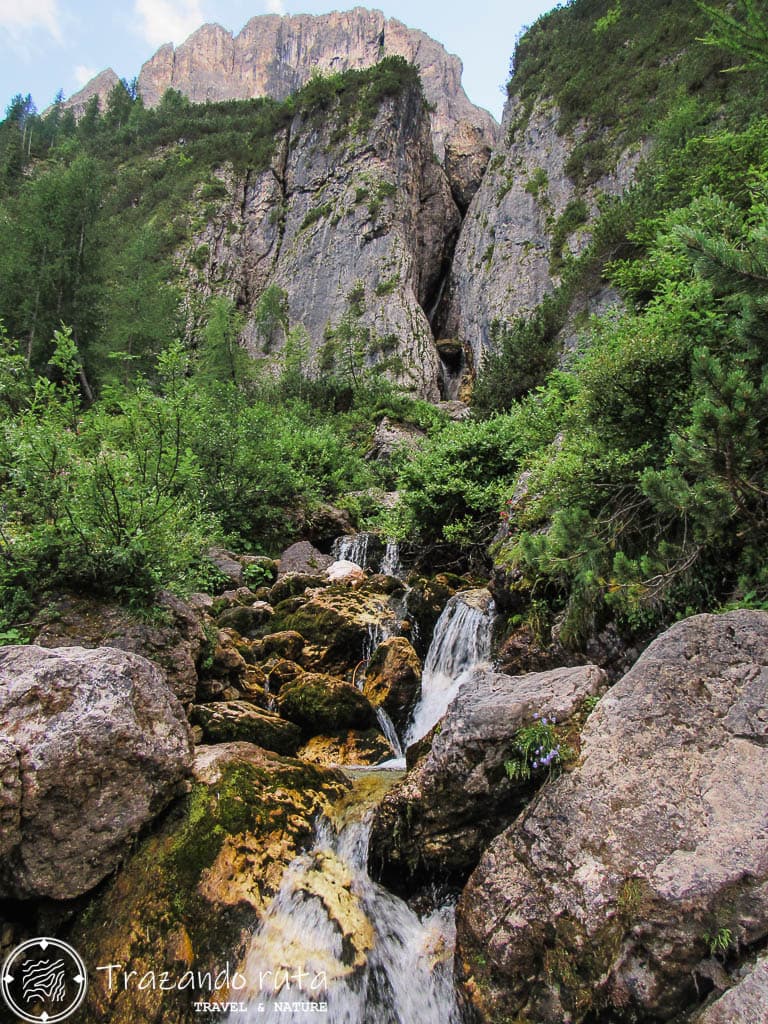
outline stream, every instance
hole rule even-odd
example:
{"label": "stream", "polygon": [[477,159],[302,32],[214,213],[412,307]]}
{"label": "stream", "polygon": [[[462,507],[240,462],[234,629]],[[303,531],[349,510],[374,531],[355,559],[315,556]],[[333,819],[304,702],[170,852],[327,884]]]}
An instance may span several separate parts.
{"label": "stream", "polygon": [[[374,768],[344,769],[353,782],[351,791],[317,824],[313,846],[290,863],[278,892],[252,936],[242,971],[249,985],[237,995],[248,1007],[246,1013],[229,1013],[228,1024],[315,1024],[319,1019],[331,1024],[462,1024],[452,976],[455,941],[455,907],[449,900],[422,917],[367,874],[368,848],[374,811],[388,790],[402,777],[405,762],[402,748],[427,734],[443,715],[469,670],[489,657],[494,608],[487,591],[466,591],[452,596],[438,620],[424,666],[421,696],[403,743],[382,709],[378,722],[393,749],[394,759]],[[350,539],[345,555],[367,556],[366,535]],[[371,653],[381,638],[371,635]],[[352,540],[360,546],[353,552]]]}

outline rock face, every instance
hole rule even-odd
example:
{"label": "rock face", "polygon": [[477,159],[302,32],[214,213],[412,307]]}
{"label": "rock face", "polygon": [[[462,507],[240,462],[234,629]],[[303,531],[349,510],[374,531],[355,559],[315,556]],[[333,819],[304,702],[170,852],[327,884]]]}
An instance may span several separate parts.
{"label": "rock face", "polygon": [[115,86],[119,84],[120,80],[112,68],[107,68],[92,79],[80,90],[67,99],[63,104],[64,108],[72,111],[76,119],[82,117],[89,103],[94,96],[98,96],[101,113],[105,111],[108,98],[110,93]]}
{"label": "rock face", "polygon": [[286,297],[288,325],[307,332],[308,365],[318,370],[347,364],[353,347],[366,367],[387,361],[390,375],[426,398],[438,399],[439,363],[427,314],[435,302],[461,221],[444,171],[434,160],[428,117],[419,88],[414,84],[382,102],[372,122],[364,125],[365,144],[349,144],[354,125],[338,125],[333,110],[322,118],[297,116],[280,137],[270,168],[241,177],[225,170],[219,171],[224,198],[201,206],[205,226],[195,234],[179,259],[194,291],[203,299],[214,293],[229,295],[249,318],[241,339],[253,356],[278,360],[285,344],[285,332],[278,327],[266,337],[256,312],[268,288]]}
{"label": "rock face", "polygon": [[458,911],[459,945],[468,987],[487,1021],[519,1015],[546,1024],[582,1021],[598,1004],[604,1015],[621,1010],[622,1018],[667,1020],[698,1002],[696,979],[711,974],[710,940],[725,928],[735,950],[757,943],[768,933],[768,862],[765,841],[768,819],[768,613],[741,610],[721,615],[700,615],[677,624],[651,644],[632,669],[601,701],[582,734],[581,766],[545,788],[526,812],[489,846],[463,894]]}
{"label": "rock face", "polygon": [[463,683],[433,740],[430,751],[384,799],[377,811],[370,845],[376,861],[384,865],[386,878],[414,874],[462,876],[475,866],[486,843],[510,821],[544,778],[534,778],[529,782],[514,782],[507,777],[504,765],[513,753],[515,735],[522,726],[531,724],[536,713],[554,716],[566,736],[570,719],[582,709],[586,698],[597,694],[605,682],[605,674],[593,665],[512,677],[481,667]]}
{"label": "rock face", "polygon": [[50,650],[35,646],[0,648],[0,769],[4,781],[0,820],[0,894],[4,897],[69,899],[89,891],[117,866],[130,841],[175,796],[191,765],[192,753],[189,729],[181,707],[158,668],[139,656],[109,648],[90,650],[75,647]]}
{"label": "rock face", "polygon": [[[564,253],[582,251],[589,238],[589,220],[597,214],[597,196],[621,194],[631,182],[641,154],[640,148],[623,153],[613,171],[593,184],[579,190],[568,174],[568,161],[580,136],[580,130],[562,136],[557,132],[558,112],[551,104],[540,100],[527,119],[518,98],[508,100],[503,118],[501,138],[492,155],[480,187],[470,205],[456,249],[442,333],[470,346],[478,368],[487,349],[493,347],[493,321],[503,324],[533,310],[559,281],[556,259]],[[553,253],[552,243],[558,221],[577,200],[584,203],[585,214],[573,218],[573,226],[563,240],[563,253]],[[610,304],[611,296],[603,295],[598,301],[604,306]]]}
{"label": "rock face", "polygon": [[216,23],[204,25],[177,48],[166,44],[142,67],[137,87],[147,106],[155,106],[169,87],[182,92],[194,102],[267,96],[282,100],[305,84],[313,74],[331,74],[373,66],[385,56],[399,55],[419,67],[427,99],[433,107],[432,126],[436,154],[442,161],[447,139],[458,127],[475,129],[480,148],[487,147],[495,140],[497,124],[488,112],[472,105],[461,87],[462,62],[423,32],[409,28],[395,19],[385,19],[380,11],[359,8],[320,16],[303,15],[287,17],[271,15],[253,17],[236,37]]}

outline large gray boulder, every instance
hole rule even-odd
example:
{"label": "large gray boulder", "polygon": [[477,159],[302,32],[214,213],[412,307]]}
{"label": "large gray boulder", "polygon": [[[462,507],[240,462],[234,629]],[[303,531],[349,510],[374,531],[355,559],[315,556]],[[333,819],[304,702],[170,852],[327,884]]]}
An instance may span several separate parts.
{"label": "large gray boulder", "polygon": [[89,891],[116,867],[131,840],[179,791],[192,764],[192,743],[182,707],[171,691],[161,670],[140,656],[110,648],[87,650],[76,647],[49,650],[36,646],[0,647],[0,776],[4,782],[0,802],[0,897],[69,899]]}
{"label": "large gray boulder", "polygon": [[621,1019],[668,1020],[700,1001],[698,979],[712,976],[712,936],[728,937],[733,953],[768,936],[768,613],[742,610],[720,615],[700,615],[677,624],[651,644],[632,669],[601,701],[583,731],[580,767],[545,788],[523,815],[489,846],[464,891],[458,909],[459,950],[467,987],[487,1021],[518,1015],[545,1024],[581,1021],[598,1006],[607,1017],[621,1009]]}
{"label": "large gray boulder", "polygon": [[543,780],[543,774],[526,781],[511,781],[505,770],[505,763],[513,755],[517,730],[534,722],[534,715],[555,716],[564,737],[569,730],[570,720],[582,710],[587,697],[595,696],[606,683],[605,672],[591,665],[512,677],[480,665],[463,683],[435,735],[429,752],[383,800],[377,811],[370,846],[388,878],[401,878],[410,873],[466,875],[476,864],[486,844],[510,822]]}

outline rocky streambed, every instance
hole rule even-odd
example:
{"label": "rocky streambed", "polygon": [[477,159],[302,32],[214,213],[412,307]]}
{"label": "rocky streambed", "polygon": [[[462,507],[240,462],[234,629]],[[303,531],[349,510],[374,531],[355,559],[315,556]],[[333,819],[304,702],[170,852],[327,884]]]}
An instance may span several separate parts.
{"label": "rocky streambed", "polygon": [[744,610],[683,620],[652,643],[615,685],[600,665],[584,664],[510,676],[492,665],[494,606],[488,591],[459,576],[403,580],[396,552],[359,536],[323,555],[304,542],[273,561],[212,551],[221,585],[184,603],[166,594],[153,619],[65,594],[37,618],[35,645],[0,649],[2,791],[0,861],[4,953],[35,935],[57,935],[77,947],[89,968],[89,989],[78,1019],[90,1022],[309,1021],[321,1014],[333,1024],[657,1022],[712,1024],[768,1020],[768,987],[762,953],[768,931],[768,818],[764,758],[768,733],[768,614]]}

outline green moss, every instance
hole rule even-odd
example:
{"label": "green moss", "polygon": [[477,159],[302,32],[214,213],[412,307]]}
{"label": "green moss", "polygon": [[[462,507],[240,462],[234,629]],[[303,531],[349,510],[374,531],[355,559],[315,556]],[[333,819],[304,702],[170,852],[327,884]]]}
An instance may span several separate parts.
{"label": "green moss", "polygon": [[329,217],[333,210],[333,205],[330,201],[325,203],[311,208],[305,216],[300,226],[301,231],[305,230],[320,220]]}

